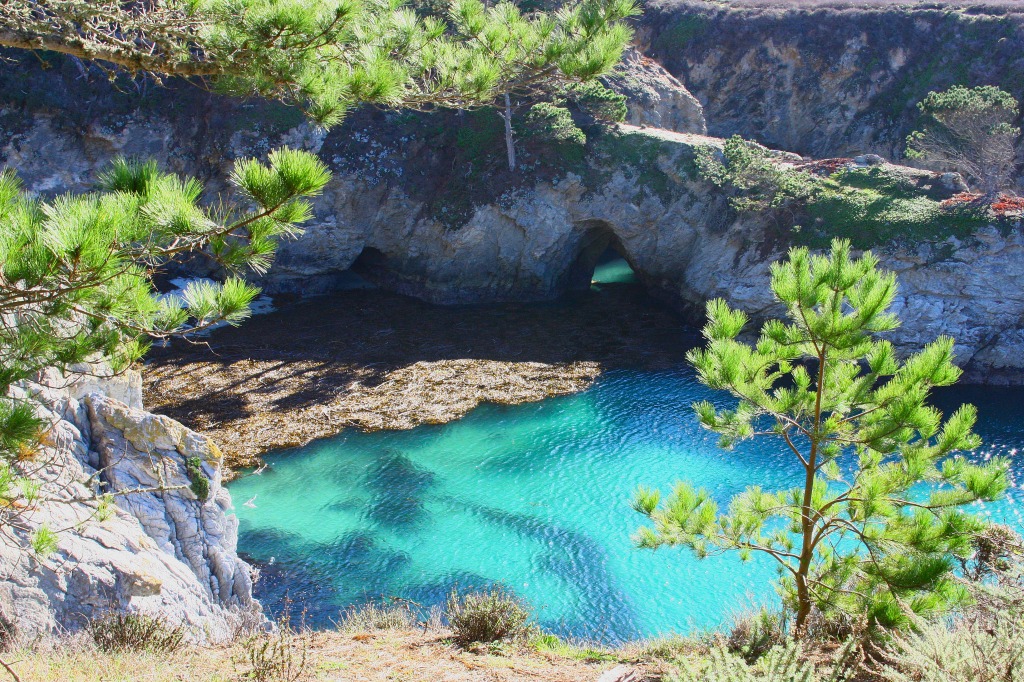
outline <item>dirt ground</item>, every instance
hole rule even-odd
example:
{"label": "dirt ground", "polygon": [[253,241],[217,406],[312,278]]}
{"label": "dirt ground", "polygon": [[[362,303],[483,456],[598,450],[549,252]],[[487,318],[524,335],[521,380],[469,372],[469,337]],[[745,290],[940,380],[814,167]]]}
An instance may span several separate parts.
{"label": "dirt ground", "polygon": [[251,318],[239,327],[219,330],[200,343],[179,342],[152,352],[143,373],[146,405],[216,439],[230,467],[253,466],[263,452],[304,444],[351,427],[363,429],[404,429],[427,423],[444,423],[461,417],[482,401],[515,404],[583,390],[604,370],[622,367],[658,368],[678,365],[698,337],[676,314],[647,297],[637,285],[607,284],[556,303],[442,307],[378,290],[355,290],[294,302],[276,300],[279,311]]}
{"label": "dirt ground", "polygon": [[[292,640],[289,673],[279,677],[302,682],[596,682],[611,669],[636,672],[635,682],[657,680],[667,664],[656,660],[625,660],[617,653],[607,653],[602,660],[581,660],[572,656],[543,653],[524,647],[493,651],[482,649],[467,651],[448,642],[443,631],[415,629],[356,632],[310,632]],[[220,647],[187,647],[169,654],[151,651],[104,652],[81,637],[57,646],[10,652],[3,658],[24,682],[225,682],[251,678],[249,652],[243,641]]]}

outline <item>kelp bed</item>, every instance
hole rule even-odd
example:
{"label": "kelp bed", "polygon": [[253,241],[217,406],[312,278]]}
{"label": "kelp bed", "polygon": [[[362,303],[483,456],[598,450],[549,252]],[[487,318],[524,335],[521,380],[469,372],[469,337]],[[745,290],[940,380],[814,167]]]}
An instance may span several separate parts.
{"label": "kelp bed", "polygon": [[637,285],[607,284],[557,303],[440,307],[378,290],[355,290],[296,302],[278,301],[279,311],[252,318],[240,327],[219,330],[200,343],[179,342],[153,352],[144,371],[146,408],[171,416],[215,438],[232,467],[254,466],[263,452],[304,444],[351,427],[368,430],[413,428],[418,425],[444,423],[463,416],[481,402],[517,404],[584,390],[604,370],[620,367],[661,368],[679,365],[697,337],[677,316],[646,296]]}

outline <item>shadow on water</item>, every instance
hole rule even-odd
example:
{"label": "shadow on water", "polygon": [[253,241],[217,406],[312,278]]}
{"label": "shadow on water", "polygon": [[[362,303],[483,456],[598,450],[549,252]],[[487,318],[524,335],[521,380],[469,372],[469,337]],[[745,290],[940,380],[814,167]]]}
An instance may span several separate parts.
{"label": "shadow on water", "polygon": [[[274,409],[293,410],[320,404],[346,391],[353,382],[372,387],[397,369],[417,363],[461,359],[558,364],[586,361],[597,362],[604,368],[669,367],[681,362],[686,350],[699,342],[699,334],[677,313],[650,296],[621,255],[610,249],[580,277],[589,284],[553,302],[441,306],[377,289],[349,289],[307,300],[277,301],[279,311],[252,317],[243,326],[218,329],[200,345],[176,344],[154,350],[148,359],[154,376],[164,373],[148,398],[166,414],[191,424],[203,418],[223,423],[252,417],[239,392],[279,394],[269,406]],[[196,363],[210,363],[239,374],[236,380],[215,386],[193,381],[185,390],[176,388],[175,377],[185,376]],[[254,360],[260,363],[247,370],[239,360]],[[289,371],[298,360],[308,364],[293,372]],[[161,395],[170,390],[175,394],[172,401]]]}
{"label": "shadow on water", "polygon": [[538,541],[548,548],[533,558],[536,572],[557,576],[567,589],[574,591],[579,597],[571,617],[550,621],[541,620],[541,625],[548,630],[554,630],[577,637],[598,639],[608,641],[610,632],[617,639],[630,639],[640,635],[630,601],[624,592],[616,588],[617,579],[606,569],[607,560],[606,551],[596,542],[585,534],[534,517],[485,506],[465,503],[449,498],[449,504],[466,508],[485,522],[510,529],[521,537]]}
{"label": "shadow on water", "polygon": [[[302,617],[313,627],[328,627],[337,622],[340,613],[346,605],[388,594],[392,576],[401,574],[410,562],[408,555],[382,547],[370,532],[353,532],[328,543],[304,542],[293,534],[279,533],[265,529],[253,530],[242,524],[238,545],[246,550],[241,555],[259,569],[257,596],[274,617],[279,617],[287,606],[295,623]],[[337,576],[345,576],[345,581],[339,581]]]}
{"label": "shadow on water", "polygon": [[418,467],[405,455],[394,450],[385,450],[368,468],[362,482],[366,489],[372,492],[373,496],[364,513],[366,518],[374,524],[393,530],[409,532],[425,520],[424,497],[434,480],[434,474]]}

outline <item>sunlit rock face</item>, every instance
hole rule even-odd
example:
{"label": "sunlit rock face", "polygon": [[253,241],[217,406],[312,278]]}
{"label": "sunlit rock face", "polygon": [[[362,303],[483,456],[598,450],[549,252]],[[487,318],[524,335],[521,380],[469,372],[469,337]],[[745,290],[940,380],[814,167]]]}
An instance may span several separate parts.
{"label": "sunlit rock face", "polygon": [[[14,388],[14,397],[33,401],[38,414],[51,425],[44,450],[36,455],[33,476],[41,482],[45,501],[26,513],[0,543],[0,609],[15,635],[29,639],[83,628],[91,619],[111,613],[138,612],[159,616],[171,625],[183,625],[189,639],[202,642],[226,641],[243,627],[259,626],[265,619],[252,596],[252,569],[236,556],[237,520],[231,512],[231,497],[221,485],[220,453],[211,441],[170,419],[141,410],[141,383],[136,372],[105,378],[47,372],[36,381]],[[59,531],[56,552],[37,557],[29,548],[32,534],[42,526]],[[99,512],[96,493],[113,493],[115,504],[107,513]],[[199,475],[206,481],[204,500],[197,498],[191,480]],[[189,474],[188,459],[197,467]]]}

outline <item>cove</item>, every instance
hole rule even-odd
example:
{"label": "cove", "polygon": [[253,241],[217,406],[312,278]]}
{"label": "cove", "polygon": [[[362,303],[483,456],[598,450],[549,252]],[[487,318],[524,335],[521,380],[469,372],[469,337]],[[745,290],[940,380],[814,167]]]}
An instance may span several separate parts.
{"label": "cove", "polygon": [[[239,550],[262,569],[255,595],[275,614],[290,604],[316,626],[329,627],[346,606],[383,597],[400,597],[426,607],[442,603],[448,592],[502,582],[529,601],[545,630],[607,643],[718,626],[749,607],[778,602],[771,584],[777,574],[770,559],[759,557],[743,563],[734,554],[698,560],[686,550],[639,551],[629,539],[643,520],[628,506],[638,484],[668,488],[681,477],[706,488],[722,503],[752,483],[772,489],[797,484],[801,472],[781,445],[771,440],[748,441],[728,453],[717,448],[717,437],[701,429],[688,405],[705,398],[724,406],[733,402],[726,394],[703,388],[685,366],[665,370],[619,369],[605,373],[590,389],[578,394],[515,406],[481,405],[461,420],[404,431],[350,432],[300,448],[271,453],[261,474],[244,476],[229,485],[240,521]],[[980,407],[978,430],[986,444],[971,457],[1008,456],[1013,462],[1013,485],[1006,500],[978,510],[990,519],[1024,529],[1018,498],[1024,469],[1024,389],[961,386],[938,394],[934,402],[947,413],[966,401]],[[631,280],[629,268],[613,260],[599,264],[597,278],[604,282]]]}
{"label": "cove", "polygon": [[[666,487],[682,476],[708,488],[721,502],[753,482],[769,487],[793,484],[799,473],[781,449],[748,442],[730,453],[719,450],[713,437],[700,429],[687,406],[695,399],[723,400],[683,370],[653,373],[617,370],[582,394],[512,407],[485,405],[458,422],[400,432],[352,433],[270,456],[263,474],[243,477],[230,487],[241,523],[239,548],[263,567],[257,594],[273,611],[287,598],[307,608],[311,623],[328,626],[344,606],[383,596],[399,596],[424,605],[441,603],[448,590],[504,582],[533,605],[543,626],[556,632],[608,642],[719,625],[740,609],[775,599],[770,583],[776,573],[768,561],[723,556],[699,561],[684,550],[638,551],[629,540],[641,520],[628,506],[634,488],[641,483]],[[979,404],[985,446],[974,456],[1011,455],[1017,474],[1024,469],[1024,392],[986,388],[941,395],[939,402],[948,410],[964,398]],[[993,520],[1024,528],[1015,486],[1008,499],[982,511]],[[241,504],[254,497],[255,509]]]}

